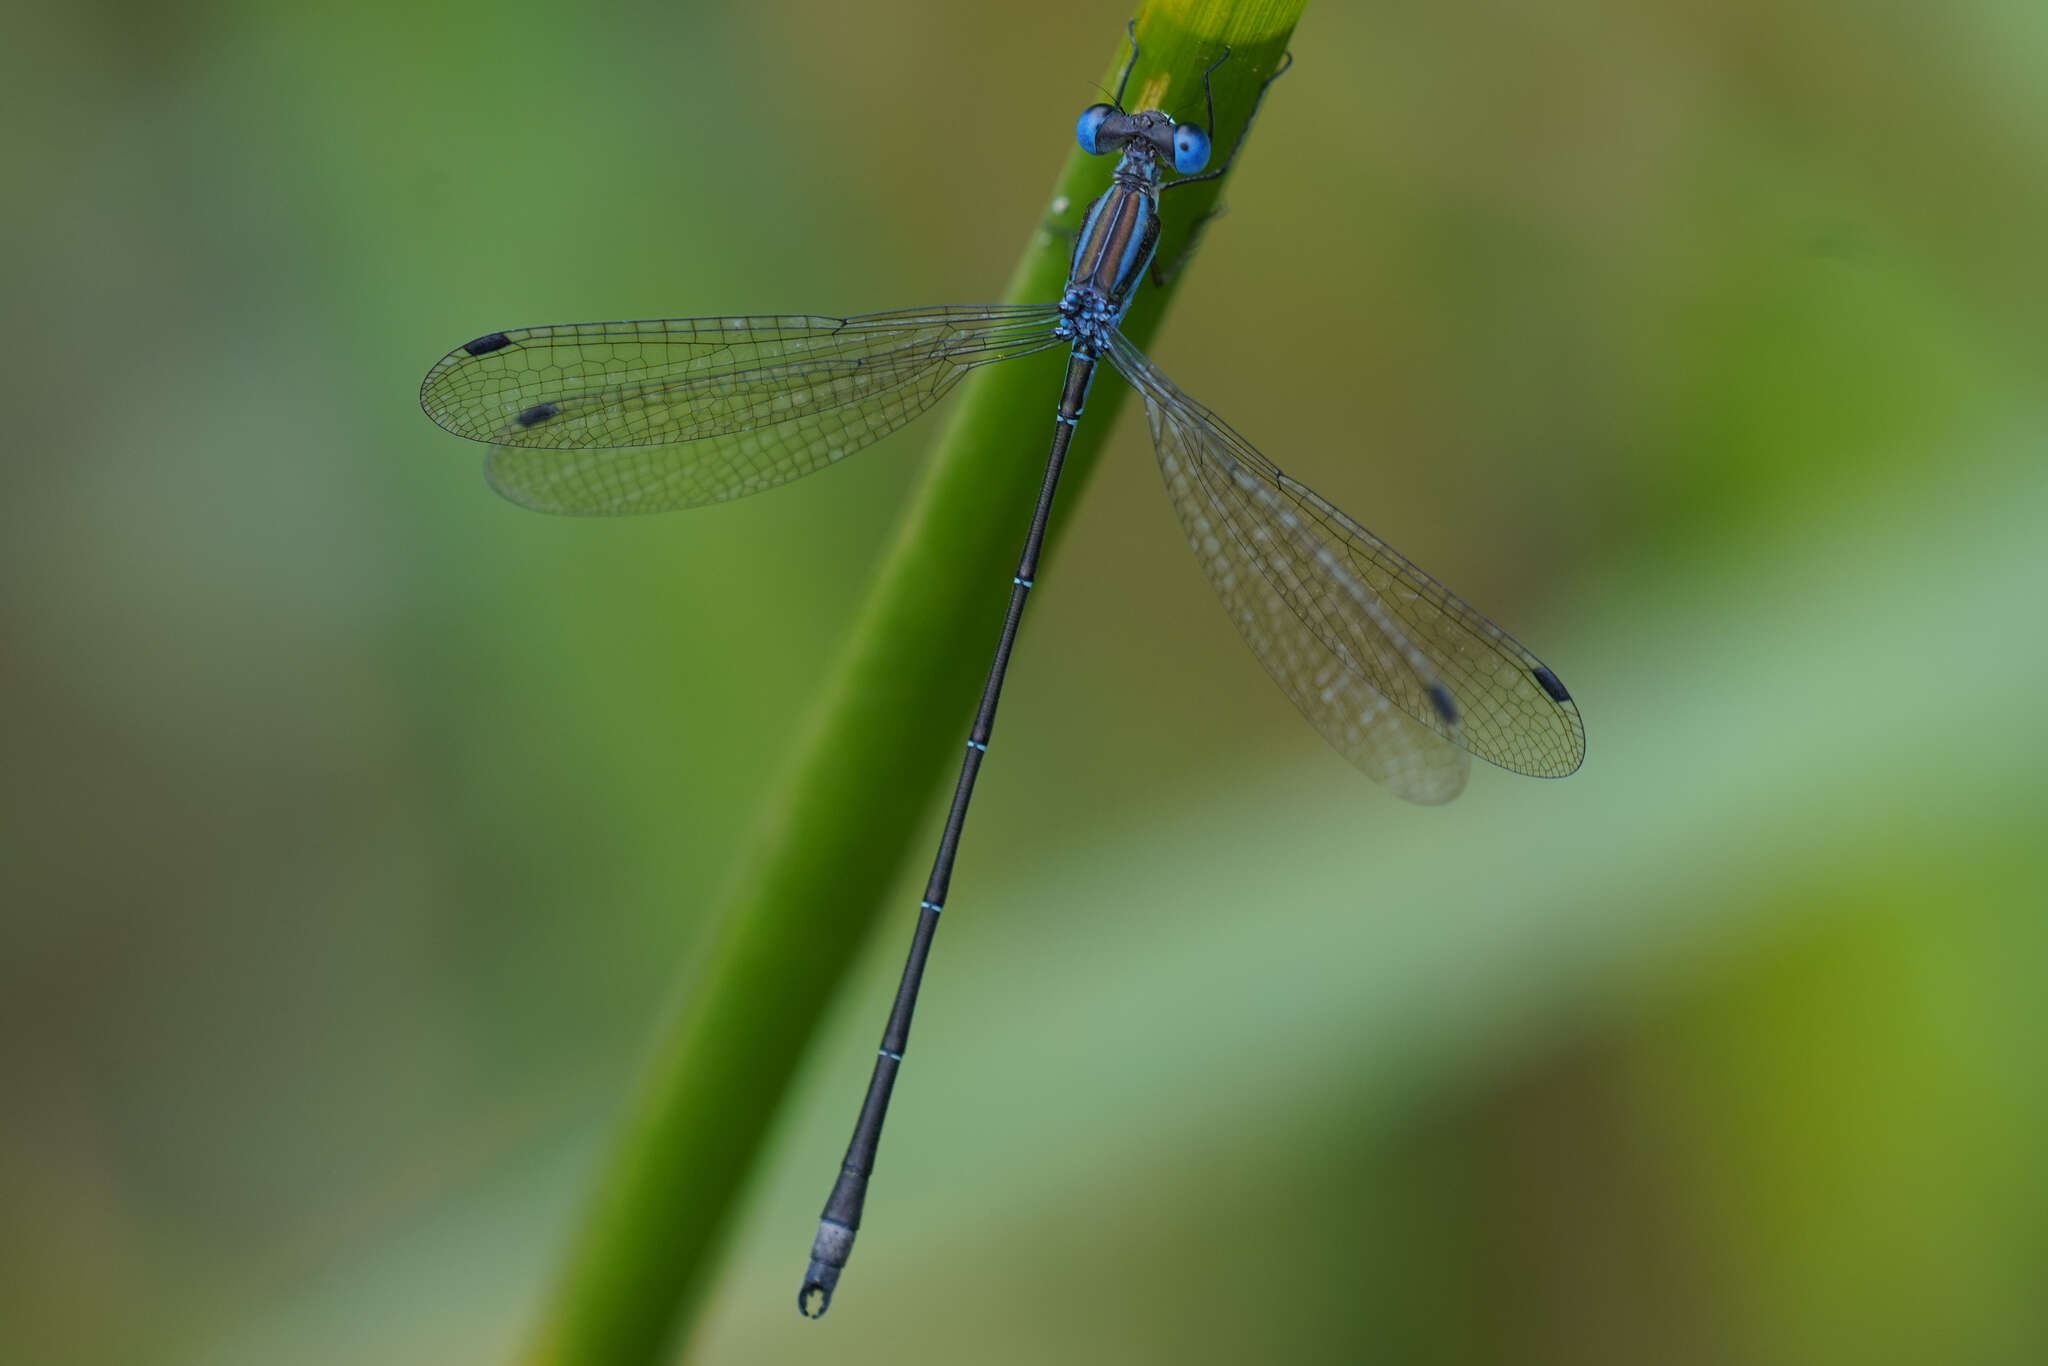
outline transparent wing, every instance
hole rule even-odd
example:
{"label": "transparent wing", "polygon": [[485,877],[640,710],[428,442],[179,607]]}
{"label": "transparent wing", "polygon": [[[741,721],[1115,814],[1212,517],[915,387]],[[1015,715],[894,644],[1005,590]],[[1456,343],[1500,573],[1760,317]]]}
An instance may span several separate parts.
{"label": "transparent wing", "polygon": [[[1440,750],[1455,747],[1518,773],[1563,777],[1582,762],[1585,738],[1578,710],[1556,675],[1507,634],[1327,501],[1281,471],[1207,409],[1184,396],[1121,335],[1111,343],[1110,358],[1144,396],[1161,468],[1192,545],[1252,649],[1320,732],[1359,767],[1413,801],[1444,801],[1457,794],[1464,775]],[[1346,679],[1327,676],[1332,664]]]}
{"label": "transparent wing", "polygon": [[534,327],[489,334],[454,350],[429,371],[421,387],[421,405],[435,422],[456,435],[494,445],[486,470],[495,489],[514,501],[543,511],[591,514],[637,513],[682,508],[744,496],[823,468],[894,430],[932,406],[972,367],[1055,346],[1056,305],[922,309],[841,319],[798,315],[607,322]]}

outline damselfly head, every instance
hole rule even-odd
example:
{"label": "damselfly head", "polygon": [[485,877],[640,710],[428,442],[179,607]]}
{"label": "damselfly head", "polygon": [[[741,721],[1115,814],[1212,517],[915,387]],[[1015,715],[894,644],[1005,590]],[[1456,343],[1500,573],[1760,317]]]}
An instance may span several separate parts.
{"label": "damselfly head", "polygon": [[1091,156],[1121,151],[1131,144],[1144,145],[1183,176],[1199,172],[1208,162],[1211,142],[1207,131],[1197,124],[1178,124],[1161,110],[1147,110],[1131,115],[1110,104],[1095,104],[1083,111],[1076,123],[1077,142]]}

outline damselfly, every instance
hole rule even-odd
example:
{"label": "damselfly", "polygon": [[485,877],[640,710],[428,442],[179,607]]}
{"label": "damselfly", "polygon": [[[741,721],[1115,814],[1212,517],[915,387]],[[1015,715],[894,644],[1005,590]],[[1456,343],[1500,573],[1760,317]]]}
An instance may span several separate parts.
{"label": "damselfly", "polygon": [[[452,433],[492,445],[486,475],[501,495],[541,511],[582,514],[644,513],[732,500],[825,468],[917,417],[975,367],[1064,345],[1070,352],[1049,457],[892,1012],[843,1168],[822,1214],[798,1307],[822,1316],[851,1249],[935,927],[945,902],[965,818],[1068,448],[1099,360],[1106,359],[1143,395],[1160,470],[1195,556],[1249,647],[1310,723],[1350,761],[1409,801],[1440,804],[1461,791],[1471,755],[1528,776],[1569,775],[1584,757],[1583,724],[1560,679],[1519,643],[1315,492],[1279,469],[1209,410],[1180,393],[1118,329],[1154,258],[1162,193],[1222,175],[1237,152],[1207,171],[1214,114],[1208,80],[1229,49],[1203,75],[1206,123],[1177,122],[1158,108],[1127,112],[1121,102],[1139,53],[1133,25],[1130,54],[1111,102],[1085,109],[1075,131],[1086,153],[1120,153],[1110,188],[1091,204],[1079,228],[1062,299],[1041,305],[929,308],[840,319],[808,316],[723,317],[542,326],[490,333],[457,348],[428,372],[420,396],[428,416]],[[1285,61],[1261,85],[1250,119]]]}

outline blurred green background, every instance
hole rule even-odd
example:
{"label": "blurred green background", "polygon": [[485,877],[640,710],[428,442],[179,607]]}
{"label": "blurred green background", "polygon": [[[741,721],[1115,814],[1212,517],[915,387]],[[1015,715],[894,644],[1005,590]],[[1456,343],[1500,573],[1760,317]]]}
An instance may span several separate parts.
{"label": "blurred green background", "polygon": [[[893,987],[921,866],[841,997],[740,1208],[735,1244],[686,1355],[701,1361],[1355,1360],[1473,1363],[2033,1363],[2048,1358],[2048,888],[2044,601],[2048,594],[2048,12],[2033,0],[1315,5],[1156,351],[1181,386],[1529,642],[1570,682],[1589,722],[1587,767],[1551,785],[1485,770],[1449,809],[1403,806],[1325,750],[1237,641],[1182,545],[1134,409],[1084,499],[1025,634],[861,1243],[830,1320],[801,1324],[790,1303]],[[25,1362],[393,1363],[502,1360],[530,1326],[643,1042],[890,532],[935,421],[777,494],[682,516],[600,523],[538,518],[489,495],[473,448],[437,432],[414,407],[418,376],[450,346],[492,327],[593,317],[885,308],[997,296],[1123,24],[1118,6],[498,4],[38,8],[10,20],[5,372],[11,433],[0,500],[0,673],[6,692],[0,979],[0,1359]]]}

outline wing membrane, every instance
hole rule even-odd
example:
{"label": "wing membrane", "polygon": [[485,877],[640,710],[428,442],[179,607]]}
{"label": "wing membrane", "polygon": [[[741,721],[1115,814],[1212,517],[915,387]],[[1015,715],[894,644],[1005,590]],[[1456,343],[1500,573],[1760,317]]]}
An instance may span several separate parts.
{"label": "wing membrane", "polygon": [[1252,649],[1317,729],[1359,767],[1413,801],[1447,801],[1462,785],[1464,770],[1439,751],[1461,749],[1514,772],[1559,777],[1576,770],[1584,754],[1583,727],[1575,704],[1550,670],[1520,644],[1344,513],[1280,470],[1207,409],[1187,398],[1119,335],[1109,357],[1144,396],[1162,472],[1197,557]]}
{"label": "wing membrane", "polygon": [[421,404],[433,420],[456,435],[495,445],[486,468],[494,488],[514,501],[545,511],[606,514],[668,510],[740,497],[824,468],[901,426],[932,406],[971,368],[1055,345],[1056,306],[923,309],[842,319],[798,315],[610,322],[537,327],[490,334],[453,351],[427,373]]}

